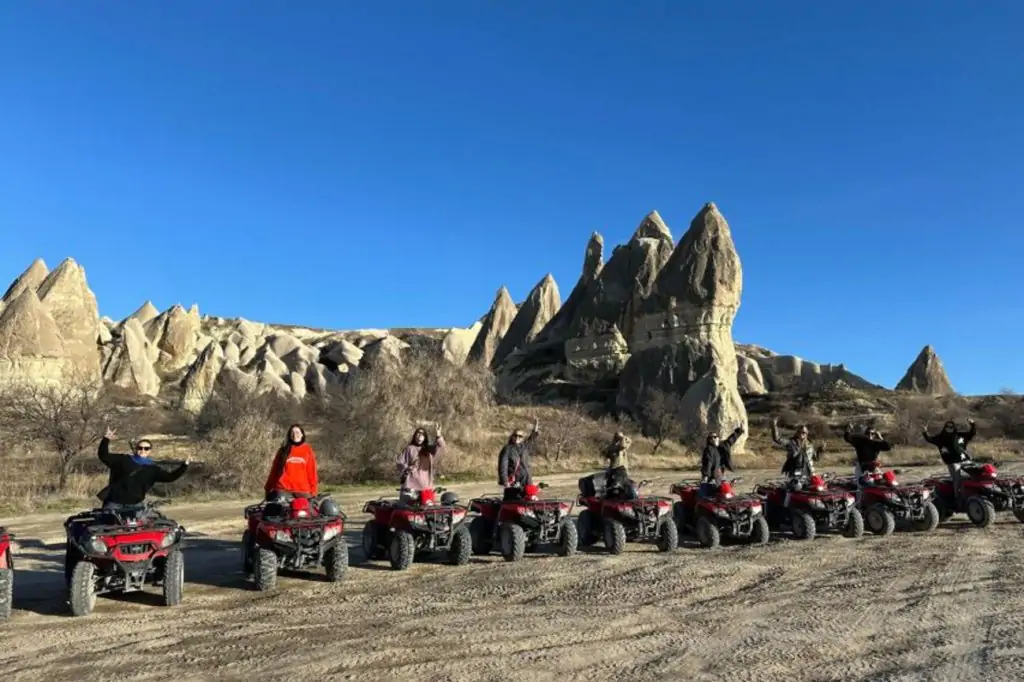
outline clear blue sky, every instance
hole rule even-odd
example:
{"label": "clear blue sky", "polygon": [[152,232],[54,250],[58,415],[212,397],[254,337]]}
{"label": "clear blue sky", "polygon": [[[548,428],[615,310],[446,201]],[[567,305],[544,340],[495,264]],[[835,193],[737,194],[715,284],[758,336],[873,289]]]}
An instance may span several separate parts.
{"label": "clear blue sky", "polygon": [[712,2],[532,1],[276,2],[8,2],[0,23],[0,280],[15,276],[37,255],[53,266],[68,254],[85,266],[103,313],[119,319],[150,297],[160,307],[197,302],[204,313],[336,328],[466,325],[484,313],[502,283],[519,299],[549,270],[566,298],[579,273],[585,242],[595,228],[604,234],[607,248],[626,240],[647,211],[658,209],[678,239],[704,201],[715,201],[729,220],[744,267],[744,296],[735,338],[822,362],[841,362],[872,380],[892,386],[924,344],[934,344],[958,389],[969,394],[1024,386],[1021,253],[1024,192],[1024,3],[1017,1]]}

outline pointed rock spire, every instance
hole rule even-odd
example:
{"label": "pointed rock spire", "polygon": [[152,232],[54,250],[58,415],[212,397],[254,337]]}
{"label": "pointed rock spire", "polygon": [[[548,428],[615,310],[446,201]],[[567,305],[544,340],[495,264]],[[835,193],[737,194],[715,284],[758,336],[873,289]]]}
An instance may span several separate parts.
{"label": "pointed rock spire", "polygon": [[33,290],[37,290],[49,273],[49,269],[41,258],[37,258],[20,276],[15,279],[4,294],[0,299],[5,303],[12,301],[20,295],[25,289],[30,288]]}
{"label": "pointed rock spire", "polygon": [[631,240],[648,239],[667,239],[672,242],[672,236],[671,232],[657,211],[653,210],[644,217],[634,234]]}
{"label": "pointed rock spire", "polygon": [[931,345],[926,345],[908,369],[904,376],[896,386],[896,390],[909,391],[930,395],[953,395],[955,391],[940,359]]}
{"label": "pointed rock spire", "polygon": [[604,243],[602,235],[595,231],[591,236],[586,246],[581,275],[566,301],[544,328],[538,336],[538,341],[545,341],[564,340],[572,321],[592,282],[599,276],[604,265],[603,258],[603,251]]}
{"label": "pointed rock spire", "polygon": [[494,301],[472,346],[467,357],[467,362],[478,362],[490,366],[498,346],[516,317],[518,310],[507,288],[503,286],[497,291]]}
{"label": "pointed rock spire", "polygon": [[97,347],[100,323],[96,298],[88,286],[85,270],[72,259],[68,257],[57,268],[48,274],[38,289],[39,300],[57,325],[63,340],[68,360],[87,377],[100,379],[100,354]]}
{"label": "pointed rock spire", "polygon": [[159,316],[160,312],[150,300],[148,300],[128,317],[136,320],[141,324],[145,325],[152,320]]}
{"label": "pointed rock spire", "polygon": [[491,362],[492,369],[498,367],[508,355],[518,348],[522,348],[534,340],[547,323],[554,317],[561,305],[561,299],[557,284],[549,272],[532,290],[519,310],[504,337],[498,345]]}

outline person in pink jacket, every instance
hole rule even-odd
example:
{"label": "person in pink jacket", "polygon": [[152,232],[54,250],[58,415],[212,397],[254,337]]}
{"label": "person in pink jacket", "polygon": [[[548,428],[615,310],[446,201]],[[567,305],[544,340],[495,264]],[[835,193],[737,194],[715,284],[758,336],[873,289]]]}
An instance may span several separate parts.
{"label": "person in pink jacket", "polygon": [[445,453],[446,445],[440,425],[436,424],[436,440],[432,444],[428,441],[426,429],[420,427],[415,430],[410,442],[398,457],[396,462],[400,483],[400,495],[403,500],[414,499],[419,491],[434,488],[434,475],[437,470],[438,459]]}

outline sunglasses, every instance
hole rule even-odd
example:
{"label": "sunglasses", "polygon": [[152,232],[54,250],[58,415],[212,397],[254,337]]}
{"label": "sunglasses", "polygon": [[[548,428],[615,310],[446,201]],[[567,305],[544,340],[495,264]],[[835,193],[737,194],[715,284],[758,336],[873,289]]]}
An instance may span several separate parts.
{"label": "sunglasses", "polygon": [[139,451],[149,451],[152,449],[151,446],[138,446],[137,449]]}

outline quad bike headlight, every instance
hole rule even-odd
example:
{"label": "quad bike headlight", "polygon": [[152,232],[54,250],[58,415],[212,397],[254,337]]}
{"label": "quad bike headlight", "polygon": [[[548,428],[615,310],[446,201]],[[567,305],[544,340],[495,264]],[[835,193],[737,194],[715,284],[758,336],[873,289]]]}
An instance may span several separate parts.
{"label": "quad bike headlight", "polygon": [[750,510],[752,514],[758,514],[762,512],[762,507],[759,503],[755,505],[751,505]]}
{"label": "quad bike headlight", "polygon": [[926,489],[926,490],[922,491],[920,495],[920,496],[922,500],[926,500],[930,498],[931,496],[931,491]]}
{"label": "quad bike headlight", "polygon": [[636,517],[636,512],[633,507],[624,507],[620,509],[621,515],[628,518],[635,519]]}
{"label": "quad bike headlight", "polygon": [[855,504],[855,499],[850,497],[849,497],[847,498],[846,499],[846,507],[851,507]]}
{"label": "quad bike headlight", "polygon": [[408,523],[413,527],[422,529],[427,528],[427,525],[425,515],[421,514],[415,514],[407,516]]}
{"label": "quad bike headlight", "polygon": [[326,541],[331,540],[339,534],[341,530],[340,526],[331,526],[326,528],[323,534],[323,540]]}
{"label": "quad bike headlight", "polygon": [[824,509],[825,505],[823,501],[819,499],[815,498],[810,498],[808,502],[810,506],[816,509]]}
{"label": "quad bike headlight", "polygon": [[729,518],[730,514],[728,510],[720,507],[715,510],[716,515],[722,518]]}
{"label": "quad bike headlight", "polygon": [[160,544],[160,548],[163,549],[168,547],[176,541],[177,533],[167,533],[162,539]]}
{"label": "quad bike headlight", "polygon": [[279,542],[292,542],[293,538],[291,532],[285,529],[279,529],[277,530],[272,530],[268,533],[272,539]]}
{"label": "quad bike headlight", "polygon": [[95,554],[106,554],[108,551],[107,545],[100,539],[95,537],[90,538],[84,543],[89,552]]}

